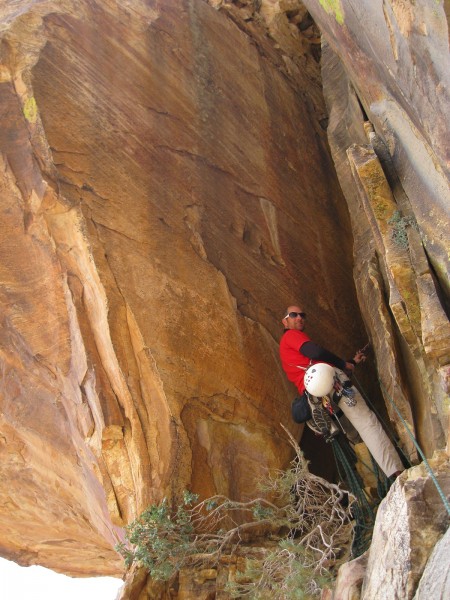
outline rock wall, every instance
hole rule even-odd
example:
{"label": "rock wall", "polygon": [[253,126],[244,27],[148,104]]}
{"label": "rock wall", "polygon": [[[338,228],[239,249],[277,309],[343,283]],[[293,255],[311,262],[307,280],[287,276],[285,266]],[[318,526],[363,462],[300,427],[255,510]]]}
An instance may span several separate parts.
{"label": "rock wall", "polygon": [[[374,353],[359,377],[369,393],[384,399],[388,414],[413,462],[418,459],[405,426],[416,434],[427,455],[445,446],[448,428],[449,343],[448,306],[448,122],[441,116],[448,113],[448,37],[443,4],[420,1],[412,9],[398,0],[354,3],[346,0],[221,1],[217,0],[24,0],[5,2],[0,9],[1,212],[0,249],[0,361],[2,372],[0,387],[0,554],[24,564],[38,563],[74,575],[123,575],[124,566],[113,549],[126,524],[151,502],[178,495],[186,487],[204,496],[217,492],[236,498],[247,498],[268,469],[285,467],[291,455],[280,422],[299,435],[289,418],[293,392],[280,369],[277,348],[285,305],[298,301],[309,315],[308,333],[341,356],[349,356],[370,339]],[[166,591],[133,571],[123,598],[163,597]],[[185,597],[199,597],[199,586],[185,580]]]}
{"label": "rock wall", "polygon": [[412,5],[396,0],[361,3],[306,0],[306,4],[323,33],[322,77],[330,117],[328,134],[336,169],[349,206],[355,240],[355,277],[361,309],[375,349],[382,387],[391,418],[400,421],[390,401],[395,400],[409,429],[413,430],[428,455],[448,442],[449,427],[448,414],[450,359],[449,288],[449,192],[448,119],[442,118],[450,109],[448,90],[450,68],[447,21],[443,3],[417,2]]}
{"label": "rock wall", "polygon": [[152,502],[189,488],[204,496],[219,492],[237,498],[254,494],[255,482],[268,470],[285,466],[292,453],[279,423],[292,427],[289,407],[294,394],[280,368],[277,348],[284,308],[295,300],[310,314],[310,333],[341,355],[350,355],[365,339],[352,279],[350,222],[327,147],[318,60],[304,57],[309,69],[286,70],[282,56],[264,30],[197,0],[116,2],[106,1],[8,2],[1,11],[1,219],[1,426],[0,546],[2,554],[23,564],[37,563],[72,574],[123,574],[123,564],[112,548],[123,533],[122,527]]}
{"label": "rock wall", "polygon": [[[347,563],[340,568],[333,594],[328,597],[334,600],[388,600],[395,598],[422,600],[446,598],[448,588],[448,560],[444,556],[448,543],[448,528],[450,516],[437,489],[436,483],[445,497],[450,497],[450,475],[448,454],[438,451],[426,466],[422,464],[403,473],[397,480],[379,507],[371,545],[368,551],[357,559]],[[429,468],[434,473],[432,478]]]}

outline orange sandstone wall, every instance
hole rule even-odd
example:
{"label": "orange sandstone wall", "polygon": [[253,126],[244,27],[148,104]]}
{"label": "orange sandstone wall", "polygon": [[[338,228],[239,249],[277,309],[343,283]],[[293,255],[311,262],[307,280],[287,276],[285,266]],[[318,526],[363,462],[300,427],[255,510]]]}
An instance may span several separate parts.
{"label": "orange sandstone wall", "polygon": [[0,491],[1,554],[25,564],[38,563],[72,574],[121,574],[123,566],[113,549],[124,525],[150,503],[188,487],[204,495],[219,492],[238,498],[254,494],[255,481],[271,469],[285,466],[291,455],[280,422],[299,434],[289,419],[293,392],[280,370],[277,351],[282,312],[288,303],[298,300],[311,315],[310,333],[339,353],[348,354],[366,338],[357,311],[352,275],[349,221],[320,122],[324,115],[317,60],[300,52],[290,70],[269,37],[251,22],[237,20],[199,0],[161,2],[71,1],[7,3],[1,10],[1,187],[0,280],[1,284]]}

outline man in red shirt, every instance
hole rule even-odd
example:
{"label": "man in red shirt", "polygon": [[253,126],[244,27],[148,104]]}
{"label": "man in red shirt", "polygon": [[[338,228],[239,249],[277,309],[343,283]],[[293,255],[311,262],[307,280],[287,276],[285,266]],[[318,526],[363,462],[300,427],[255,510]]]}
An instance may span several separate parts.
{"label": "man in red shirt", "polygon": [[[352,360],[347,361],[340,358],[324,348],[314,343],[304,332],[306,321],[306,314],[297,306],[288,306],[285,316],[282,320],[285,330],[280,342],[280,355],[282,366],[289,380],[295,384],[300,394],[306,394],[304,380],[306,370],[310,365],[318,363],[327,363],[336,368],[336,375],[342,383],[352,372],[357,364],[364,361],[366,357],[362,351],[358,351]],[[403,470],[403,466],[395,449],[375,415],[367,406],[359,391],[352,385],[351,390],[356,403],[350,406],[344,402],[339,403],[339,407],[350,422],[355,428],[378,464],[385,473],[387,477],[396,476]],[[317,398],[310,397],[314,420],[321,431],[331,424],[331,420],[321,408]]]}
{"label": "man in red shirt", "polygon": [[288,379],[296,385],[301,395],[305,389],[303,381],[306,369],[312,364],[319,362],[324,362],[349,373],[353,370],[356,364],[365,360],[365,356],[363,352],[358,352],[351,361],[346,361],[314,343],[304,331],[306,320],[306,315],[297,305],[288,307],[286,315],[282,321],[285,327],[285,331],[280,343],[280,355],[283,368],[287,375]]}

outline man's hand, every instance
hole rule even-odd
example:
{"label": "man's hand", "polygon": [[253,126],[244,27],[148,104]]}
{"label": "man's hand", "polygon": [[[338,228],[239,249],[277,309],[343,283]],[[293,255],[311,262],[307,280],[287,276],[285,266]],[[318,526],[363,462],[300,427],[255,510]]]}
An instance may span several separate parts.
{"label": "man's hand", "polygon": [[345,366],[344,371],[347,374],[350,378],[355,368],[355,365],[365,361],[367,357],[366,356],[364,352],[365,348],[364,349],[358,350],[353,358],[351,362],[346,362]]}
{"label": "man's hand", "polygon": [[356,364],[358,364],[365,361],[367,357],[366,355],[366,351],[369,347],[369,343],[368,343],[361,349],[357,350],[355,355],[353,359]]}
{"label": "man's hand", "polygon": [[350,377],[355,367],[355,365],[351,362],[346,362],[344,370],[345,374]]}
{"label": "man's hand", "polygon": [[363,350],[358,350],[353,358],[353,359],[357,365],[358,364],[365,361],[367,357],[366,356]]}

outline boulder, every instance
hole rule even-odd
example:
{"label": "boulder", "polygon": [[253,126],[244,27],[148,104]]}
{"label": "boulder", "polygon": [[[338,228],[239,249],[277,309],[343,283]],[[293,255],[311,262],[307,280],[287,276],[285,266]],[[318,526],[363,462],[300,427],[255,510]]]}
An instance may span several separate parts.
{"label": "boulder", "polygon": [[[450,483],[449,456],[443,452],[438,454],[428,463],[433,473],[433,478],[423,463],[405,472],[398,478],[381,504],[378,510],[372,541],[368,554],[367,567],[361,594],[361,600],[389,600],[393,598],[412,599],[434,547],[448,528],[450,517],[435,482],[439,485],[441,492],[446,499],[450,496]],[[448,560],[446,570],[448,575]]]}

